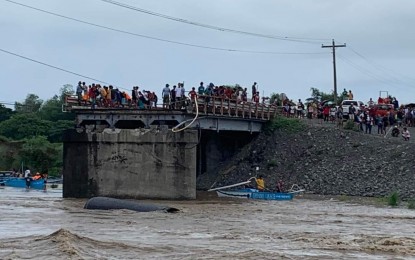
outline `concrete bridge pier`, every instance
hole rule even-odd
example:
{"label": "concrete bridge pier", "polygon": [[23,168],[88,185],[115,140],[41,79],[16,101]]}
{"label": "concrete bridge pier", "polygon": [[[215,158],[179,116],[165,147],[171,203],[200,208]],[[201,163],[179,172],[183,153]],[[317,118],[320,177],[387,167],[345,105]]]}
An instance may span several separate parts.
{"label": "concrete bridge pier", "polygon": [[63,170],[64,182],[63,197],[82,198],[96,196],[106,196],[122,198],[184,199],[196,199],[196,168],[198,136],[198,130],[190,130],[174,133],[170,130],[153,128],[149,129],[105,129],[101,131],[84,130],[80,132],[69,130],[64,135],[64,166]]}

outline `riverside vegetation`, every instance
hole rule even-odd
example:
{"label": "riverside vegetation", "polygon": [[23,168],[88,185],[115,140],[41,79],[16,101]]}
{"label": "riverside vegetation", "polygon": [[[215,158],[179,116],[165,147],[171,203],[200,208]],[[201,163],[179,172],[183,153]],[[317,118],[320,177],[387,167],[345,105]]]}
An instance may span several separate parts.
{"label": "riverside vegetation", "polygon": [[71,85],[66,85],[61,88],[60,93],[45,101],[41,100],[36,94],[29,94],[22,103],[16,102],[13,110],[0,104],[0,170],[9,170],[13,169],[20,170],[23,164],[34,172],[48,173],[51,176],[61,175],[62,165],[62,132],[65,130],[74,126],[74,115],[69,113],[62,113],[61,108],[65,94],[73,94],[73,89]]}
{"label": "riverside vegetation", "polygon": [[[289,189],[293,184],[297,184],[311,193],[326,195],[360,196],[385,198],[385,203],[395,207],[401,200],[408,200],[408,208],[414,208],[415,188],[415,155],[413,151],[413,143],[405,142],[399,138],[384,138],[380,136],[368,135],[352,130],[338,129],[332,124],[308,124],[309,121],[290,118],[278,117],[267,125],[264,132],[260,134],[249,144],[229,160],[222,162],[214,172],[202,174],[198,179],[198,188],[205,189],[214,183],[217,187],[244,181],[253,176],[264,175],[268,189],[274,189],[278,180],[282,180],[285,184],[285,189]],[[259,171],[255,170],[259,167]]]}

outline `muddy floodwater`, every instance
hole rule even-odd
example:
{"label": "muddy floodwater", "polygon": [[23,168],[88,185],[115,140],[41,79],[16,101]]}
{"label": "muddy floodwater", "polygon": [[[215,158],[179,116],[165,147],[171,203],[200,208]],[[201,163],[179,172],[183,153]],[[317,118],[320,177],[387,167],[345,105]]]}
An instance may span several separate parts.
{"label": "muddy floodwater", "polygon": [[216,198],[215,194],[200,193],[199,199],[194,201],[152,201],[152,203],[180,208],[180,213],[149,212],[145,213],[122,210],[105,211],[83,209],[86,199],[63,199],[61,193],[0,187],[0,259],[415,259],[415,211],[399,208],[379,207],[357,203],[340,201],[329,197],[318,198],[296,198],[292,201],[259,201],[238,199],[226,200]]}

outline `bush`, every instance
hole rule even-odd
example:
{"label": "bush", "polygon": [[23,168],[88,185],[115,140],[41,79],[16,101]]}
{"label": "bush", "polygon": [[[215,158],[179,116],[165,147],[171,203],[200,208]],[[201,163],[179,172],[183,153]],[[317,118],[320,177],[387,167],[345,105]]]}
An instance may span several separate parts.
{"label": "bush", "polygon": [[349,120],[348,119],[345,125],[344,124],[344,129],[349,130],[353,130],[355,127],[355,123],[353,121]]}
{"label": "bush", "polygon": [[268,168],[272,167],[277,166],[277,161],[274,159],[270,160],[267,164]]}
{"label": "bush", "polygon": [[297,132],[301,131],[305,129],[305,124],[300,120],[296,118],[289,118],[281,116],[277,116],[277,117],[267,123],[264,128],[265,132],[273,132],[278,129],[287,131],[292,132]]}
{"label": "bush", "polygon": [[389,195],[387,199],[389,207],[390,206],[398,206],[399,201],[399,197],[398,192],[393,192],[393,193]]}
{"label": "bush", "polygon": [[410,201],[409,199],[408,205],[408,209],[415,209],[415,199],[411,199]]}

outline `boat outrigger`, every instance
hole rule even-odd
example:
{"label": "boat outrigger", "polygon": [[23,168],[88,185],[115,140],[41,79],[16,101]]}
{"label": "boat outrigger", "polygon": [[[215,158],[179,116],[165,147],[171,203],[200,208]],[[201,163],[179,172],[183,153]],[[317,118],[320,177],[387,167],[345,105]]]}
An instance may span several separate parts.
{"label": "boat outrigger", "polygon": [[248,184],[250,184],[252,180],[257,180],[253,177],[244,182],[238,183],[231,185],[210,189],[207,191],[216,191],[219,198],[220,197],[246,198],[250,199],[273,200],[292,200],[296,194],[306,191],[304,189],[300,189],[295,183],[288,192],[261,191],[257,189],[249,188],[240,189],[234,190],[228,190],[231,188]]}

